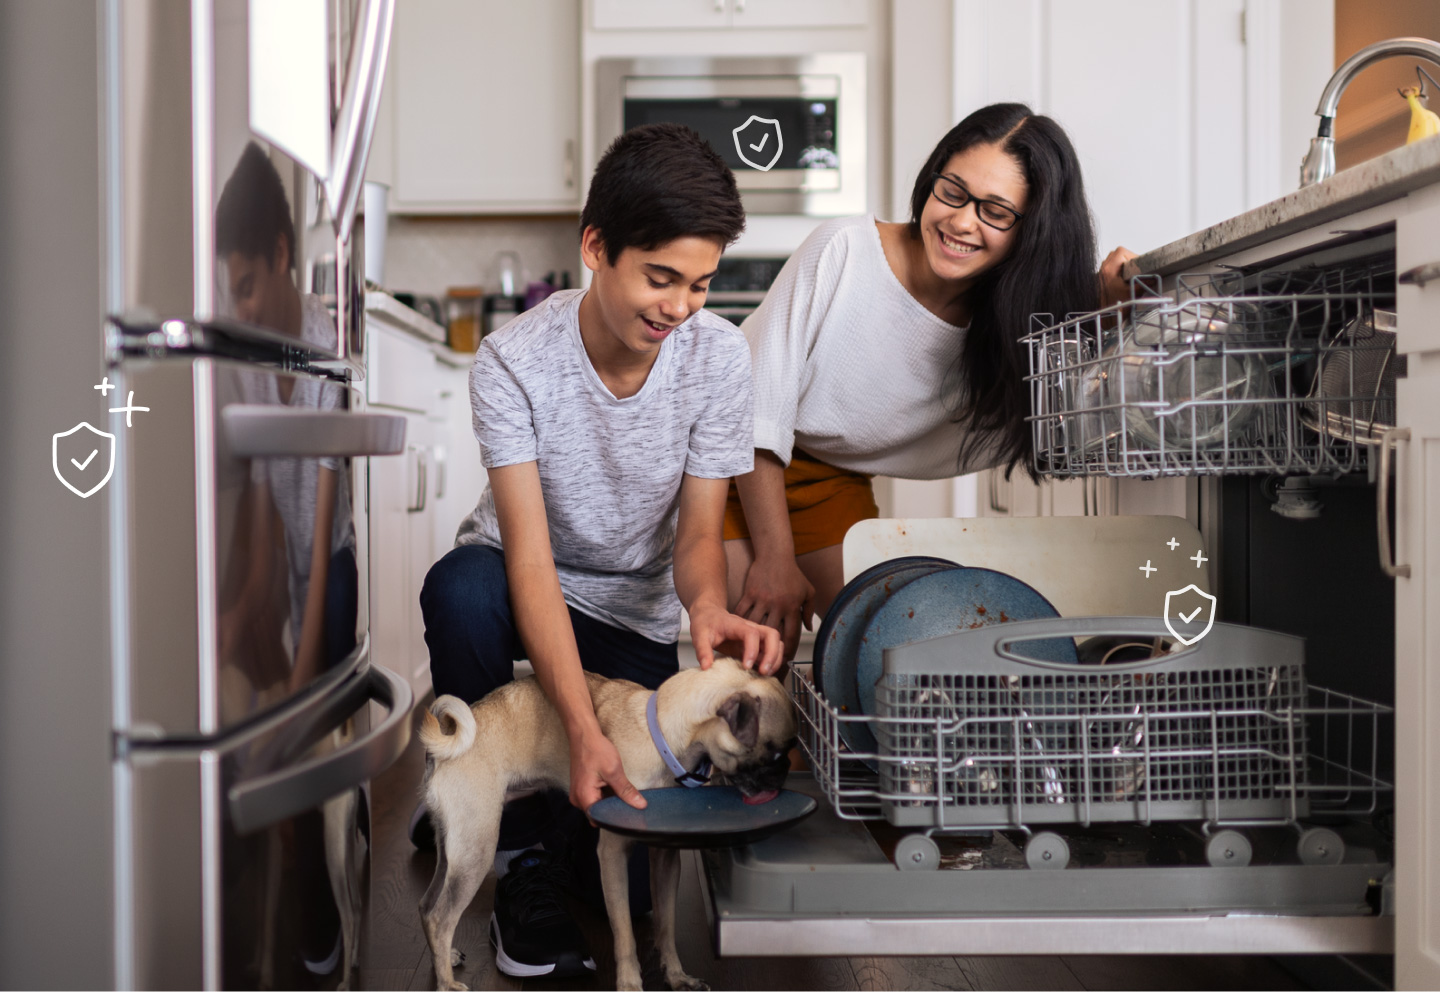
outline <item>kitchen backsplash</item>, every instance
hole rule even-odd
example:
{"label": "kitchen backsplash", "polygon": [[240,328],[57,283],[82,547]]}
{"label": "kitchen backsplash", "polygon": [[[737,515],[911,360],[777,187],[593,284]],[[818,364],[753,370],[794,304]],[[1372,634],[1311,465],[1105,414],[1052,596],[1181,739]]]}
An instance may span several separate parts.
{"label": "kitchen backsplash", "polygon": [[496,291],[492,269],[496,253],[507,250],[518,253],[523,267],[524,281],[543,279],[550,272],[570,271],[573,285],[579,285],[578,217],[570,216],[530,219],[421,218],[392,216],[389,222],[384,281],[386,289],[442,297],[448,287],[481,285],[487,293]]}

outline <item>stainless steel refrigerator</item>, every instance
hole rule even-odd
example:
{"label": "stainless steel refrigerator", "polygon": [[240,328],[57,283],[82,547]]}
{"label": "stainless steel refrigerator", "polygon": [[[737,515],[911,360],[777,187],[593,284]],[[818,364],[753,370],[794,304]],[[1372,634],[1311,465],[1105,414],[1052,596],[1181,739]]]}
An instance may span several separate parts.
{"label": "stainless steel refrigerator", "polygon": [[[354,217],[388,49],[393,0],[126,0],[102,6],[100,30],[105,56],[102,156],[108,241],[104,379],[114,470],[108,483],[113,750],[114,980],[119,987],[286,988],[345,980],[363,914],[368,828],[366,782],[398,756],[408,740],[411,691],[368,651],[366,460],[403,450],[404,418],[366,411],[356,380],[363,374],[360,246]],[[107,459],[106,439],[81,432],[78,439]],[[71,475],[57,441],[56,474]]]}

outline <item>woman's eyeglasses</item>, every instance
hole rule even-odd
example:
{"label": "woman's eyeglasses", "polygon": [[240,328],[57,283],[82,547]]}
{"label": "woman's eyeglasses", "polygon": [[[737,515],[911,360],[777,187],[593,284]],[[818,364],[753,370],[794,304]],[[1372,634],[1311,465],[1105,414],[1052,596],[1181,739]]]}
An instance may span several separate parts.
{"label": "woman's eyeglasses", "polygon": [[932,177],[932,192],[936,199],[952,208],[962,208],[973,201],[976,205],[977,215],[982,222],[993,229],[1004,231],[1013,227],[1025,215],[996,201],[974,197],[960,182],[944,174],[934,173]]}

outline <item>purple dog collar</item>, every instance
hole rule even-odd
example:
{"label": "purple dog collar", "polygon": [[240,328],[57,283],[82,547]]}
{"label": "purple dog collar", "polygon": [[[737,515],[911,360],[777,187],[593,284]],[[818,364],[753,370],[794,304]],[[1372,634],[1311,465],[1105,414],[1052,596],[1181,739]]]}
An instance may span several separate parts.
{"label": "purple dog collar", "polygon": [[711,772],[711,764],[708,758],[704,759],[694,772],[687,771],[671,750],[662,733],[658,724],[657,693],[652,693],[646,707],[647,724],[653,741],[663,760],[678,784],[691,788],[704,785],[708,782]]}

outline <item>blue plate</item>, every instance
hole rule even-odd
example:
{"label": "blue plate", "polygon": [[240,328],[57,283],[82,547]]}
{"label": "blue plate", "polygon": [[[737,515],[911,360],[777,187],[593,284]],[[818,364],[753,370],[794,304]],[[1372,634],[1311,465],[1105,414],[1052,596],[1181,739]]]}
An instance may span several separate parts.
{"label": "blue plate", "polygon": [[[813,654],[812,677],[815,686],[826,701],[843,713],[861,714],[857,692],[856,665],[866,628],[874,614],[891,596],[914,580],[947,569],[959,568],[958,564],[943,558],[924,556],[907,556],[882,562],[862,572],[849,582],[835,598],[819,628]],[[848,721],[837,721],[837,728],[843,740],[854,752],[874,753],[876,742],[868,724]],[[867,760],[872,769],[878,767],[875,762]]]}
{"label": "blue plate", "polygon": [[790,826],[814,812],[817,806],[815,798],[790,790],[782,790],[769,802],[753,805],[744,803],[740,790],[729,786],[707,786],[692,789],[680,787],[642,790],[648,806],[642,810],[633,808],[614,795],[603,799],[589,807],[588,816],[600,827],[659,846],[682,848],[728,847],[750,843]]}
{"label": "blue plate", "polygon": [[[961,567],[918,578],[899,590],[875,612],[865,630],[856,664],[856,685],[860,712],[875,715],[875,684],[883,676],[883,649],[969,629],[1012,621],[1054,618],[1060,616],[1051,603],[1029,585],[1004,573],[984,568]],[[1074,642],[1067,637],[1020,643],[1014,646],[1015,653],[1039,660],[1075,664],[1079,661]]]}

